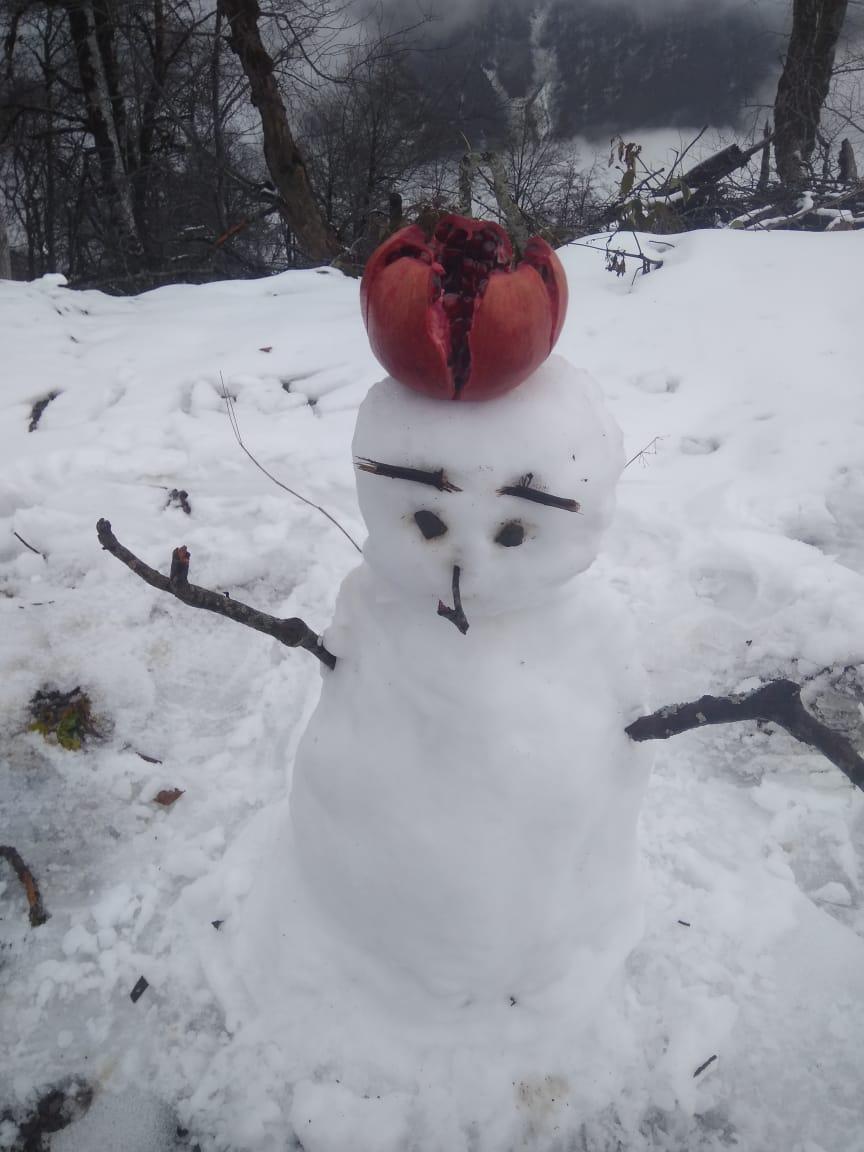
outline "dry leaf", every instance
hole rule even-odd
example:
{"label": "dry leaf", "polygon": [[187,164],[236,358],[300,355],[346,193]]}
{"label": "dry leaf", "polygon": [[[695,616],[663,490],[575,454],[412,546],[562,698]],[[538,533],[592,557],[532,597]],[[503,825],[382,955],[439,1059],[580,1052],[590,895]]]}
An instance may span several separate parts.
{"label": "dry leaf", "polygon": [[164,789],[157,793],[154,798],[154,802],[166,807],[173,805],[184,793],[184,790],[176,788],[171,789]]}

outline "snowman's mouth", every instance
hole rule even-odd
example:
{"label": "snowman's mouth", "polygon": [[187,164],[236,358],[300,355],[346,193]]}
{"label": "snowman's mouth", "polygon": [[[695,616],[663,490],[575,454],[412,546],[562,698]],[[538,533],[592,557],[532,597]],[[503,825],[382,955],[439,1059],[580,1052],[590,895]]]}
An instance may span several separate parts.
{"label": "snowman's mouth", "polygon": [[439,600],[437,614],[445,619],[450,620],[463,635],[467,633],[469,627],[469,623],[463,609],[461,600],[460,587],[461,570],[459,565],[454,565],[452,579],[452,592],[454,604],[452,608],[445,605],[443,601]]}

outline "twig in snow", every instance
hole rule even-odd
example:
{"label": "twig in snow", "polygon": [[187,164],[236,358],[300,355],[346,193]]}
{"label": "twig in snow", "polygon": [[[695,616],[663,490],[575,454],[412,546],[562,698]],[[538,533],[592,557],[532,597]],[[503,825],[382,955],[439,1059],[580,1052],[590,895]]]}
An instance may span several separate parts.
{"label": "twig in snow", "polygon": [[693,1078],[697,1077],[710,1066],[713,1062],[717,1060],[717,1054],[713,1054],[694,1071]]}
{"label": "twig in snow", "polygon": [[328,512],[321,506],[308,499],[276,478],[260,463],[246,446],[241,435],[233,402],[222,379],[222,392],[234,436],[241,449],[256,467],[275,484],[308,506],[316,510],[332,523],[349,541],[357,551],[362,553],[360,546],[342,525]]}
{"label": "twig in snow", "polygon": [[800,685],[786,679],[778,679],[764,684],[752,692],[721,697],[706,695],[695,701],[665,707],[630,724],[624,731],[635,741],[662,739],[704,726],[749,720],[760,720],[776,723],[800,741],[813,747],[839,768],[856,787],[864,790],[864,760],[845,736],[818,720],[802,703]]}
{"label": "twig in snow", "polygon": [[15,872],[24,888],[28,904],[30,925],[34,927],[44,924],[48,918],[44,908],[38,886],[32,873],[16,849],[10,846],[0,845],[0,858],[6,859]]}
{"label": "twig in snow", "polygon": [[641,249],[641,245],[636,237],[637,246],[640,250],[635,253],[622,248],[612,246],[613,240],[619,233],[611,234],[605,248],[602,249],[593,243],[581,241],[570,241],[569,245],[585,247],[594,251],[601,252],[606,257],[606,269],[622,276],[626,273],[626,257],[641,262],[635,273],[647,274],[654,268],[662,268],[665,261],[648,257]]}
{"label": "twig in snow", "polygon": [[163,761],[157,758],[141,752],[136,749],[130,744],[127,743],[122,746],[122,750],[129,750],[145,762],[154,765],[161,765]]}
{"label": "twig in snow", "polygon": [[662,436],[656,436],[644,447],[625,463],[624,470],[637,460],[638,460],[650,453],[656,454],[656,446]]}
{"label": "twig in snow", "polygon": [[168,592],[190,606],[214,612],[272,637],[289,647],[301,647],[310,652],[329,668],[335,667],[336,659],[324,646],[317,634],[300,618],[280,619],[259,611],[230,597],[188,582],[190,555],[185,546],[177,547],[172,554],[171,573],[168,577],[147,565],[120,543],[114,535],[109,521],[101,518],[97,524],[97,535],[102,546],[148,584],[162,591]]}
{"label": "twig in snow", "polygon": [[30,544],[17,532],[13,531],[12,533],[27,549],[45,559],[46,559],[46,555]]}

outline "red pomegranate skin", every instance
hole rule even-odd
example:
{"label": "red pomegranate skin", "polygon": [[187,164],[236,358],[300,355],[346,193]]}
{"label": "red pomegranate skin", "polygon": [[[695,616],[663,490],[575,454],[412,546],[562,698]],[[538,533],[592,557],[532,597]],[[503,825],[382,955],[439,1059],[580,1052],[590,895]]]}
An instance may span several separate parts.
{"label": "red pomegranate skin", "polygon": [[499,224],[449,214],[439,220],[431,237],[417,224],[394,233],[369,258],[361,284],[361,307],[372,350],[383,367],[404,385],[435,398],[461,400],[485,400],[499,396],[520,385],[547,359],[560,334],[566,314],[568,296],[565,272],[553,249],[538,236],[528,241],[521,260],[514,264],[511,240]]}

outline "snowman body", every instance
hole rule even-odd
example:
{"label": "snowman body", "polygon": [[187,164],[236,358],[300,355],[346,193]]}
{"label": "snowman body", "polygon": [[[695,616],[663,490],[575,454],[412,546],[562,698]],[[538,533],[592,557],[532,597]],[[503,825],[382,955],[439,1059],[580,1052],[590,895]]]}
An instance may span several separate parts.
{"label": "snowman body", "polygon": [[[354,441],[360,503],[369,531],[363,562],[344,582],[326,640],[338,663],[324,678],[321,699],[298,750],[291,801],[292,849],[301,880],[336,932],[394,974],[406,975],[434,994],[462,1001],[516,999],[567,978],[586,979],[616,969],[639,932],[636,823],[647,776],[647,761],[623,730],[642,708],[642,682],[625,612],[597,575],[588,571],[612,511],[615,484],[623,465],[620,435],[589,378],[554,357],[518,390],[483,404],[443,403],[407,391],[389,378],[375,385],[361,407]],[[453,568],[469,630],[464,635],[436,611],[439,600],[453,606]]]}

